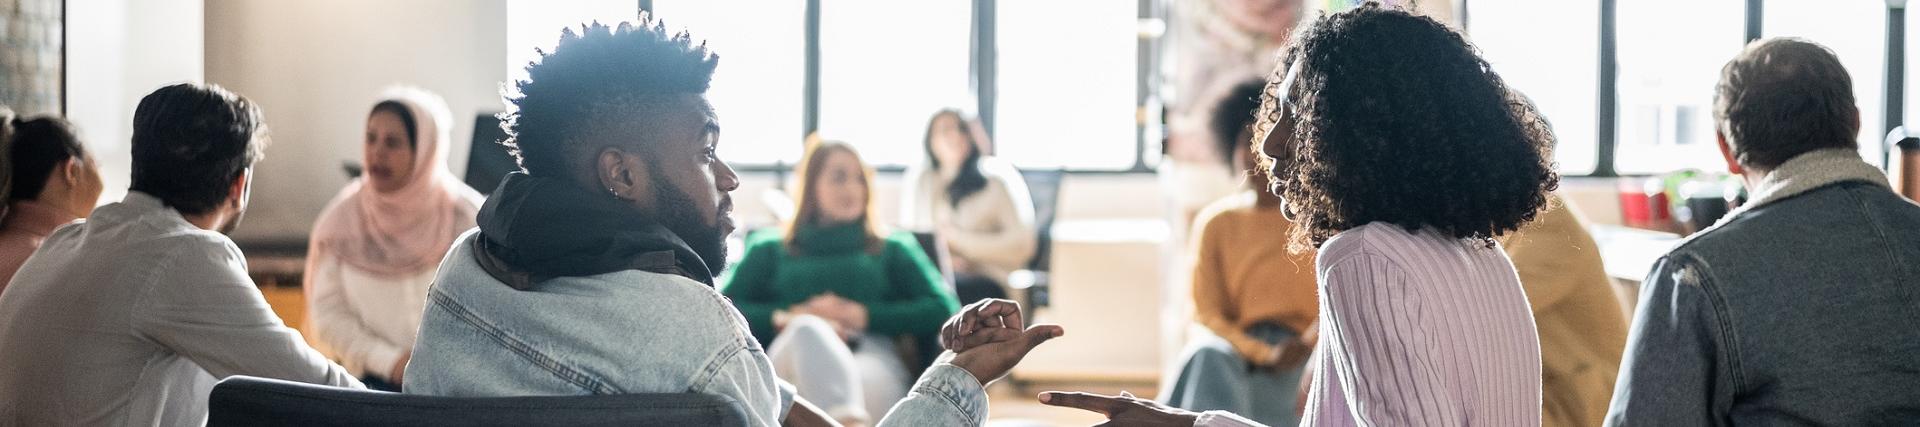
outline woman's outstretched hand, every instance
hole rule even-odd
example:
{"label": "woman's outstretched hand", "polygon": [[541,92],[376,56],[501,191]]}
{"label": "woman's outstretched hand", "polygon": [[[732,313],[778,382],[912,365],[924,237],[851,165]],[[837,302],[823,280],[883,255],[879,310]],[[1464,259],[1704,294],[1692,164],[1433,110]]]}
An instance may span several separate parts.
{"label": "woman's outstretched hand", "polygon": [[1125,427],[1192,427],[1200,414],[1180,409],[1168,407],[1150,400],[1140,399],[1124,391],[1118,396],[1110,396],[1078,392],[1044,392],[1039,395],[1039,400],[1047,405],[1080,409],[1100,413],[1108,417],[1109,421],[1098,425],[1102,426]]}

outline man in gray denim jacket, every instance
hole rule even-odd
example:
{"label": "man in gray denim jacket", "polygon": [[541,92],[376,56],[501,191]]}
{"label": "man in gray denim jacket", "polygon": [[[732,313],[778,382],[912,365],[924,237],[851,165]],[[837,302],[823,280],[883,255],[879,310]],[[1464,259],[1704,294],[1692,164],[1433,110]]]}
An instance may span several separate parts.
{"label": "man in gray denim jacket", "polygon": [[1644,283],[1608,421],[1610,425],[1736,425],[1773,424],[1864,425],[1902,424],[1920,421],[1920,257],[1920,207],[1892,192],[1881,171],[1861,160],[1854,141],[1860,125],[1849,78],[1835,56],[1824,47],[1799,39],[1770,39],[1753,43],[1723,69],[1714,110],[1728,169],[1745,177],[1752,199],[1708,229],[1696,233],[1661,259]]}
{"label": "man in gray denim jacket", "polygon": [[[721,395],[739,403],[755,426],[833,424],[776,377],[767,357],[739,311],[711,286],[713,274],[725,265],[724,237],[732,232],[730,192],[740,185],[734,171],[716,157],[719,124],[704,95],[718,59],[684,33],[669,34],[659,22],[644,16],[638,24],[583,26],[579,34],[566,30],[556,48],[528,67],[529,77],[507,101],[517,107],[505,120],[513,151],[525,172],[510,173],[477,214],[478,229],[461,237],[443,262],[429,295],[419,336],[405,376],[406,393],[454,396],[560,395],[685,392]],[[982,425],[986,417],[985,384],[1001,376],[1035,346],[1063,332],[1055,325],[1022,330],[1016,338],[940,358],[880,425]]]}

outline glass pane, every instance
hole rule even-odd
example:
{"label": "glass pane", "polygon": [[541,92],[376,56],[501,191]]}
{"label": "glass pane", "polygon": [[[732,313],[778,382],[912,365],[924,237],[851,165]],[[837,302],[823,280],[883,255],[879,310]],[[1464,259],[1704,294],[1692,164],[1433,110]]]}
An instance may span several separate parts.
{"label": "glass pane", "polygon": [[1883,111],[1885,84],[1886,6],[1884,1],[1770,0],[1765,2],[1763,32],[1766,37],[1788,36],[1801,37],[1832,48],[1850,74],[1861,119],[1860,152],[1875,165],[1881,164],[1883,138],[1885,134]]}
{"label": "glass pane", "polygon": [[746,164],[796,163],[800,157],[804,132],[802,124],[804,65],[804,1],[757,0],[746,3],[693,0],[655,0],[652,11],[672,29],[686,28],[696,39],[703,39],[720,58],[708,95],[720,119],[722,130],[719,147],[720,157],[735,166]]}
{"label": "glass pane", "polygon": [[1721,67],[1739,52],[1744,42],[1745,3],[1741,0],[1700,0],[1684,2],[1653,0],[1621,0],[1617,7],[1618,29],[1618,108],[1616,170],[1623,174],[1651,174],[1689,168],[1717,172],[1726,169],[1716,146],[1711,113],[1714,89]]}
{"label": "glass pane", "polygon": [[1920,12],[1910,8],[1905,14],[1905,74],[1904,84],[1905,92],[1903,100],[1905,117],[1902,124],[1910,128],[1920,127],[1920,107],[1913,104],[1911,100],[1920,99],[1920,58],[1920,40]]}
{"label": "glass pane", "polygon": [[971,2],[963,0],[820,0],[820,78],[819,131],[824,138],[842,140],[858,147],[868,161],[877,165],[902,165],[921,162],[925,156],[922,147],[927,119],[940,108],[973,106],[973,97],[969,95],[969,63]]}
{"label": "glass pane", "polygon": [[534,49],[551,50],[559,40],[563,29],[571,28],[578,33],[581,24],[596,21],[613,26],[622,21],[631,21],[637,18],[639,9],[637,0],[578,0],[556,1],[512,0],[507,3],[507,53],[508,83],[526,79],[525,67],[539,57]]}
{"label": "glass pane", "polygon": [[999,1],[996,22],[998,61],[995,144],[999,155],[1023,168],[1125,169],[1134,165],[1136,154],[1137,2],[1104,0]]}
{"label": "glass pane", "polygon": [[1593,171],[1596,163],[1596,125],[1599,0],[1569,0],[1546,2],[1526,0],[1474,0],[1467,3],[1470,36],[1494,69],[1512,87],[1530,97],[1553,125],[1559,141],[1554,153],[1561,172],[1567,174],[1585,174]]}

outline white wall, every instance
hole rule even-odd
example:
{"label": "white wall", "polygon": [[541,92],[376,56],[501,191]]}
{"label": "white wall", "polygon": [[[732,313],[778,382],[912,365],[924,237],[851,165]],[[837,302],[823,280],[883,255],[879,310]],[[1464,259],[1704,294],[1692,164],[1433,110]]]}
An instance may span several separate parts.
{"label": "white wall", "polygon": [[159,87],[179,82],[203,80],[203,4],[201,0],[91,0],[67,7],[67,116],[79,129],[80,136],[101,163],[104,186],[103,202],[119,201],[130,184],[130,142],[133,110],[141,98]]}
{"label": "white wall", "polygon": [[273,142],[258,166],[248,218],[233,235],[241,242],[303,242],[324,205],[348,180],[341,167],[344,161],[358,161],[365,116],[382,88],[395,83],[418,85],[446,97],[454,117],[449,158],[456,175],[464,172],[475,112],[501,110],[497,85],[506,79],[506,0],[445,0],[389,1],[360,0],[290,1],[207,0],[205,11],[206,79],[257,101],[265,110]]}

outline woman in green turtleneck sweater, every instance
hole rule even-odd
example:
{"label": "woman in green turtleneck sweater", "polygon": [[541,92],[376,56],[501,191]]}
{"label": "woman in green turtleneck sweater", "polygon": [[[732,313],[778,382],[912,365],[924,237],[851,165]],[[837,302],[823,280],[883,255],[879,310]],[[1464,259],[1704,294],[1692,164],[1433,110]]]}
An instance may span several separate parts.
{"label": "woman in green turtleneck sweater", "polygon": [[958,308],[957,300],[911,234],[882,232],[871,216],[871,173],[850,145],[834,141],[812,141],[796,173],[802,177],[794,221],[783,230],[749,235],[746,253],[719,286],[745,316],[755,337],[766,345],[778,374],[793,383],[804,398],[823,406],[829,415],[845,423],[864,424],[904,397],[912,377],[894,349],[893,338],[902,335],[932,337]]}

